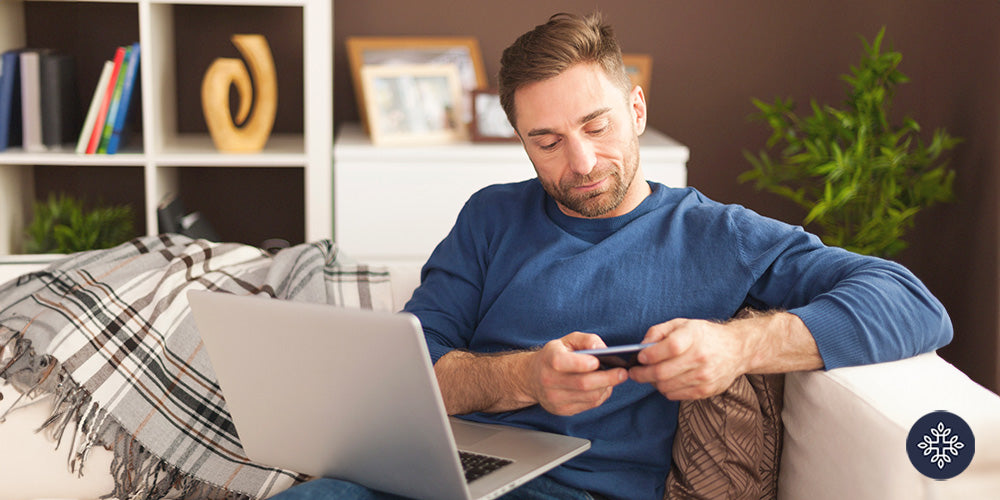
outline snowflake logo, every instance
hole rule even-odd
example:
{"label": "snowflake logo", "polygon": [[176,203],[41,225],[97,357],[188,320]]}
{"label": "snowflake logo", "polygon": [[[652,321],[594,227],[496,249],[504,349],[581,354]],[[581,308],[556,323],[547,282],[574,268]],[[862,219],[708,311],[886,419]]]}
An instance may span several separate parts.
{"label": "snowflake logo", "polygon": [[943,410],[938,410],[929,413],[918,419],[911,427],[906,440],[906,452],[911,463],[917,471],[927,477],[937,480],[948,480],[960,474],[972,463],[976,449],[975,436],[969,424],[956,414]]}
{"label": "snowflake logo", "polygon": [[964,443],[960,441],[958,434],[952,435],[952,429],[945,426],[944,422],[939,421],[936,426],[930,429],[930,435],[924,434],[921,441],[916,446],[923,451],[923,456],[930,456],[931,463],[935,464],[939,469],[943,469],[945,465],[952,462],[952,457],[959,457],[959,451],[965,447]]}

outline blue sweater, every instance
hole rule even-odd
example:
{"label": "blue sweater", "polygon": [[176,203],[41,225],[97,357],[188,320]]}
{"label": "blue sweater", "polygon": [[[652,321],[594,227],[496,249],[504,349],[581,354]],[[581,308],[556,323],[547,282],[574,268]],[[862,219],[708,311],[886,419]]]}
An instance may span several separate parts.
{"label": "blue sweater", "polygon": [[[897,264],[828,247],[802,229],[760,216],[744,207],[714,203],[694,189],[674,189],[650,182],[653,193],[628,215],[605,219],[583,219],[566,216],[536,180],[488,187],[468,200],[450,234],[440,243],[422,270],[422,283],[404,309],[420,318],[433,362],[454,348],[478,352],[498,352],[535,347],[574,331],[600,334],[608,346],[639,342],[650,326],[676,318],[727,320],[743,306],[785,309],[801,318],[813,334],[827,369],[903,358],[941,347],[951,339],[951,322],[942,306],[909,271]],[[601,406],[570,417],[550,415],[538,405],[507,413],[465,415],[465,419],[527,427],[591,439],[592,449],[548,473],[559,482],[613,497],[661,499],[670,461],[679,403],[664,398],[650,385],[626,381]]]}

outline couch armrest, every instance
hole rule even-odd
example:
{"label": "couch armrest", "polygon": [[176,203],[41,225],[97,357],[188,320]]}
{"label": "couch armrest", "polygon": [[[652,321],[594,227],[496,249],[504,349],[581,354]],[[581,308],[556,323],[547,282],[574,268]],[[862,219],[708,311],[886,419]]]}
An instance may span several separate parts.
{"label": "couch armrest", "polygon": [[[68,462],[70,451],[74,444],[70,440],[72,432],[68,431],[60,448],[56,450],[56,444],[42,434],[34,432],[48,417],[52,407],[51,399],[47,398],[30,406],[13,411],[0,426],[0,497],[6,500],[61,499],[97,499],[113,491],[114,485],[111,471],[112,452],[100,447],[92,448],[83,466],[83,477],[69,470]],[[0,385],[5,396],[16,396],[16,392],[9,386]],[[3,409],[0,404],[0,415]]]}
{"label": "couch armrest", "polygon": [[[1000,489],[1000,397],[979,385],[933,352],[900,361],[826,371],[794,373],[786,377],[784,414],[785,438],[779,480],[779,497],[789,499],[942,499],[990,498]],[[961,475],[946,481],[935,481],[920,474],[910,463],[904,444],[911,427],[923,415],[936,410],[947,410],[965,419],[975,434],[976,450],[971,464]]]}

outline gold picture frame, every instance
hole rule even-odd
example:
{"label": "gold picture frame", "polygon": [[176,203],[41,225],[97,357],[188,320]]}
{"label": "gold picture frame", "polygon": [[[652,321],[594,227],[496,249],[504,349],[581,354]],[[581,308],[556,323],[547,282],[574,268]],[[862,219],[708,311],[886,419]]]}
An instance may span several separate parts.
{"label": "gold picture frame", "polygon": [[366,100],[360,70],[365,66],[405,65],[410,66],[421,65],[454,64],[458,69],[460,84],[466,103],[464,110],[463,121],[468,124],[471,120],[471,92],[488,84],[478,40],[474,37],[347,37],[346,45],[358,109],[364,128],[370,130],[367,121]]}
{"label": "gold picture frame", "polygon": [[466,127],[462,119],[464,104],[458,68],[450,64],[439,65],[420,64],[416,65],[368,65],[360,67],[361,87],[364,91],[366,116],[372,143],[377,146],[394,145],[420,145],[439,144],[467,140]]}
{"label": "gold picture frame", "polygon": [[627,72],[631,80],[633,87],[637,85],[641,87],[647,96],[650,89],[652,65],[652,57],[647,54],[630,53],[632,54],[622,54],[624,64]]}

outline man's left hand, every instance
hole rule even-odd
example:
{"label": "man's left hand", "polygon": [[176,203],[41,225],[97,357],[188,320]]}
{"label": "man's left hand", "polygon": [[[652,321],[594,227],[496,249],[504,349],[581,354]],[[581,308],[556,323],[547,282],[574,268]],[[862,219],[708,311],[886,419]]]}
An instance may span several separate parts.
{"label": "man's left hand", "polygon": [[656,325],[648,330],[642,343],[657,343],[639,352],[638,359],[642,365],[631,368],[628,373],[635,382],[653,384],[661,394],[672,400],[699,399],[717,395],[729,388],[737,377],[747,373],[781,373],[822,368],[823,363],[812,335],[799,317],[786,312],[758,314],[724,323],[680,318]]}
{"label": "man's left hand", "polygon": [[747,350],[746,339],[731,326],[702,320],[676,319],[650,327],[642,343],[657,343],[640,352],[638,358],[642,365],[631,368],[629,372],[631,378],[637,382],[653,384],[663,395],[672,400],[699,399],[709,397],[724,392],[736,378],[747,371],[745,356]]}

